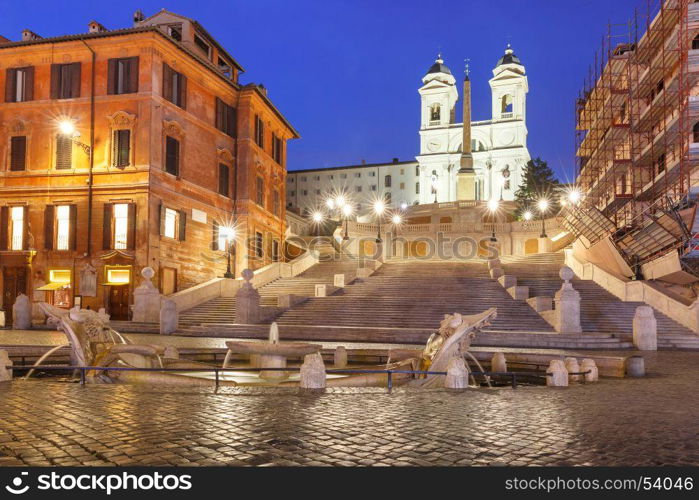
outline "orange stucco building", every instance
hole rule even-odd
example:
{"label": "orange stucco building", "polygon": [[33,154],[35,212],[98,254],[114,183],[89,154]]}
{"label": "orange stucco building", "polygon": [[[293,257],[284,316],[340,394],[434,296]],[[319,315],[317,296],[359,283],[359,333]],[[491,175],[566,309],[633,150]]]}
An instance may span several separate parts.
{"label": "orange stucco building", "polygon": [[[86,33],[45,39],[25,29],[21,41],[0,40],[0,89],[5,89],[0,109],[0,254],[2,307],[8,314],[18,292],[62,306],[104,307],[116,319],[127,319],[133,290],[141,282],[140,271],[148,265],[156,270],[156,281],[165,295],[224,274],[230,247],[236,274],[246,267],[257,268],[283,256],[286,143],[299,135],[267,97],[264,86],[237,83],[242,67],[195,21],[164,10],[146,19],[137,11],[132,28],[108,31],[93,20]],[[235,226],[235,243],[230,246],[226,237],[230,226]]]}

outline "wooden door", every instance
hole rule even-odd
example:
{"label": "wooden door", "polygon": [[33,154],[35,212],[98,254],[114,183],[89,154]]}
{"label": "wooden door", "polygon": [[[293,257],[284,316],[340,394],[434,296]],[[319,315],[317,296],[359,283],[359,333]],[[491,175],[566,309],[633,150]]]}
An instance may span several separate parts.
{"label": "wooden door", "polygon": [[14,304],[17,296],[21,293],[27,294],[27,267],[3,267],[3,310],[5,311],[6,325],[12,325],[12,307]]}
{"label": "wooden door", "polygon": [[129,286],[125,284],[126,285],[110,286],[109,297],[109,309],[110,319],[115,320],[120,320],[124,321],[129,320]]}

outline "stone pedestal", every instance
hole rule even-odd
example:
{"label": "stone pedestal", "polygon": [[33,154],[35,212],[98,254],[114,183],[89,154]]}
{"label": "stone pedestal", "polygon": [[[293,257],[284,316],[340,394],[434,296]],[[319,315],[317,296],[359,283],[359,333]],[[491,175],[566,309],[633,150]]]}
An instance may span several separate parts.
{"label": "stone pedestal", "polygon": [[599,378],[599,372],[596,363],[592,358],[586,358],[582,360],[580,372],[589,372],[584,375],[585,382],[597,382]]}
{"label": "stone pedestal", "polygon": [[552,251],[552,241],[548,238],[538,238],[538,253],[547,253]]}
{"label": "stone pedestal", "polygon": [[469,373],[463,358],[459,357],[454,357],[449,361],[447,369],[447,374],[445,378],[445,388],[452,389],[463,389],[468,387],[468,381]]}
{"label": "stone pedestal", "polygon": [[550,360],[550,364],[547,370],[547,386],[556,387],[567,387],[569,382],[568,379],[568,373],[563,360],[558,359]]}
{"label": "stone pedestal", "polygon": [[632,356],[627,359],[626,364],[626,372],[627,376],[632,377],[641,377],[645,376],[645,367],[644,358],[640,356]]}
{"label": "stone pedestal", "polygon": [[347,367],[347,352],[345,346],[339,346],[335,349],[334,356],[334,368],[341,369]]}
{"label": "stone pedestal", "polygon": [[236,323],[241,324],[256,324],[260,322],[261,316],[260,295],[253,287],[250,281],[254,275],[250,269],[245,269],[241,274],[245,282],[236,294]]}
{"label": "stone pedestal", "polygon": [[[287,368],[287,359],[285,355],[265,354],[259,354],[259,368],[267,369],[270,368]],[[285,380],[288,376],[288,371],[261,370],[259,377],[266,380],[276,381]]]}
{"label": "stone pedestal", "polygon": [[13,329],[25,330],[31,328],[32,324],[32,305],[28,296],[20,293],[16,298],[15,302],[12,309],[13,321]]}
{"label": "stone pedestal", "polygon": [[333,285],[336,287],[343,288],[345,285],[345,275],[343,274],[335,274],[334,276]]}
{"label": "stone pedestal", "polygon": [[648,306],[637,307],[633,321],[633,344],[638,350],[657,351],[657,324],[652,307]]}
{"label": "stone pedestal", "polygon": [[324,284],[316,284],[315,287],[315,297],[326,297],[327,293],[327,286]]}
{"label": "stone pedestal", "polygon": [[5,368],[8,366],[12,366],[12,362],[9,357],[8,353],[4,350],[0,350],[0,382],[12,381],[13,375],[12,369]]}
{"label": "stone pedestal", "polygon": [[574,373],[579,373],[582,371],[578,362],[577,358],[571,357],[566,357],[564,361],[565,367],[568,372],[569,380],[569,384],[572,383],[578,382],[582,379],[581,375],[574,375]]}
{"label": "stone pedestal", "polygon": [[166,298],[162,299],[160,314],[160,334],[169,334],[173,333],[178,329],[179,315],[176,304],[173,300]]}
{"label": "stone pedestal", "polygon": [[555,295],[555,329],[560,333],[582,333],[580,318],[580,294],[575,290],[570,282],[574,275],[573,271],[568,266],[563,266],[560,271],[559,275],[564,282],[560,290]]}
{"label": "stone pedestal", "polygon": [[491,372],[498,372],[502,373],[507,372],[507,365],[505,355],[501,352],[497,352],[492,356],[491,361]]}
{"label": "stone pedestal", "polygon": [[300,369],[300,387],[306,389],[324,389],[326,386],[326,374],[324,362],[320,353],[315,353],[304,356],[304,362]]}
{"label": "stone pedestal", "polygon": [[159,291],[151,281],[154,275],[154,270],[149,267],[145,267],[141,273],[144,279],[143,283],[139,287],[134,290],[134,304],[133,308],[132,321],[137,322],[148,322],[157,323],[160,319],[161,295]]}

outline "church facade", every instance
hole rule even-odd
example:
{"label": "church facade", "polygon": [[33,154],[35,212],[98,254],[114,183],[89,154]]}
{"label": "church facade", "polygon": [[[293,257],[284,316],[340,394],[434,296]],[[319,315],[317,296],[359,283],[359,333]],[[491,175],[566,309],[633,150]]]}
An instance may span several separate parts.
{"label": "church facade", "polygon": [[463,200],[512,200],[523,176],[523,171],[530,158],[527,146],[526,107],[528,84],[524,65],[509,46],[493,70],[493,76],[489,81],[491,92],[491,119],[471,122],[470,81],[468,75],[464,78],[462,99],[463,113],[469,126],[455,122],[456,108],[459,98],[458,82],[440,55],[422,79],[423,84],[419,89],[421,113],[419,154],[414,161],[400,162],[395,159],[391,163],[350,165],[329,168],[289,171],[287,177],[287,207],[303,213],[323,207],[325,198],[334,193],[343,192],[353,199],[359,210],[370,207],[372,200],[382,195],[393,207]]}

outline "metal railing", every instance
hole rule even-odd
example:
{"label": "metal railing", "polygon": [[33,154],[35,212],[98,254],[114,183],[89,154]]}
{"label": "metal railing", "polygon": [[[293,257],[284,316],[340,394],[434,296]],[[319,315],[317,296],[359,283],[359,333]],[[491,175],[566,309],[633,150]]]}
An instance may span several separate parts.
{"label": "metal railing", "polygon": [[[152,368],[122,367],[77,366],[44,365],[30,366],[10,366],[3,367],[8,370],[70,371],[80,371],[80,385],[86,385],[87,371],[107,372],[111,371],[132,372],[214,372],[214,382],[215,392],[218,391],[221,382],[219,374],[227,372],[257,372],[264,371],[287,372],[299,372],[301,367],[269,368],[221,368],[213,367],[191,368],[166,368],[156,367]],[[328,369],[325,374],[387,374],[387,387],[389,394],[393,388],[393,375],[400,374],[423,375],[447,375],[447,372],[440,371],[418,370],[384,369]],[[508,377],[513,390],[518,387],[517,377],[531,377],[536,375],[529,372],[516,372],[468,371],[469,376],[497,377]]]}

